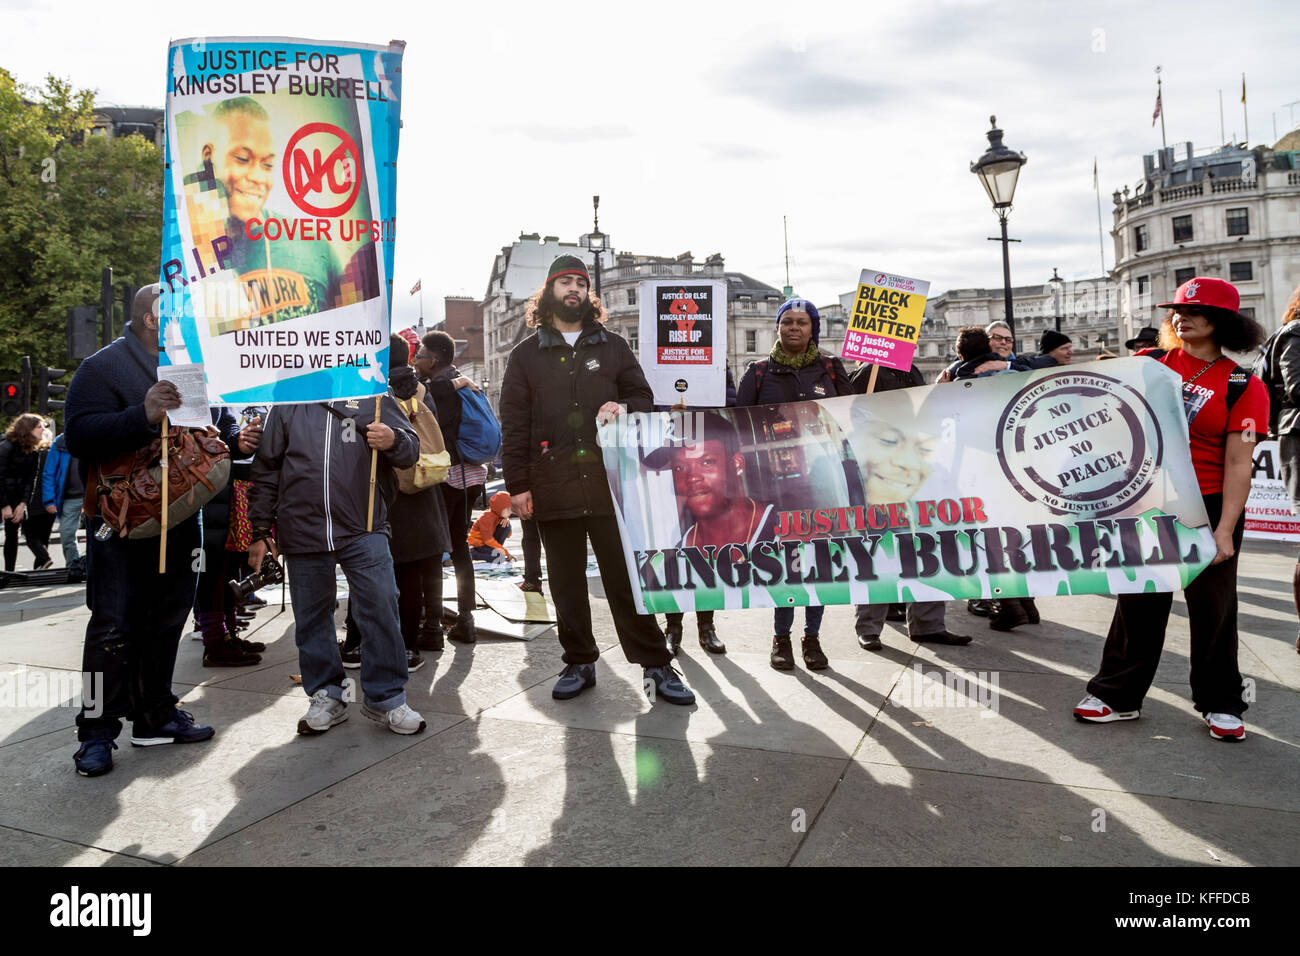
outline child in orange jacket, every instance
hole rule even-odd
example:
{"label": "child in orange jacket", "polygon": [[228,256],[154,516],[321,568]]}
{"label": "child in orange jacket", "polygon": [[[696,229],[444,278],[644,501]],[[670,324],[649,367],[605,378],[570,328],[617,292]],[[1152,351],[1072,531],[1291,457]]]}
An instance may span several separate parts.
{"label": "child in orange jacket", "polygon": [[502,543],[509,538],[512,530],[509,519],[512,514],[510,496],[506,491],[500,491],[491,496],[489,510],[484,512],[474,523],[468,533],[467,540],[473,561],[490,561],[498,563],[515,560]]}

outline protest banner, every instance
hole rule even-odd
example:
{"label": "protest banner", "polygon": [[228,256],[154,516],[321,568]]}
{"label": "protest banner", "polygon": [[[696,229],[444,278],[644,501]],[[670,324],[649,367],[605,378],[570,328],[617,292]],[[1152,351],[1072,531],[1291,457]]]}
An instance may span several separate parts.
{"label": "protest banner", "polygon": [[1183,588],[1217,553],[1192,465],[1179,376],[1158,362],[1126,359],[866,395],[748,408],[626,415],[600,430],[600,439],[638,606],[645,613],[708,609],[1161,591]]}
{"label": "protest banner", "polygon": [[1279,441],[1257,441],[1253,454],[1251,489],[1245,508],[1245,538],[1300,542],[1300,518],[1292,510],[1290,497],[1282,480]]}
{"label": "protest banner", "polygon": [[841,353],[843,358],[906,371],[911,368],[928,294],[929,282],[865,268],[861,274]]}
{"label": "protest banner", "polygon": [[244,405],[370,397],[386,390],[395,222],[395,167],[399,135],[402,44],[372,45],[277,38],[207,38],[177,41],[169,45],[161,296],[160,365],[202,365],[210,404]]}
{"label": "protest banner", "polygon": [[725,378],[727,343],[727,284],[725,280],[681,277],[646,280],[638,284],[638,299],[640,311],[639,356],[657,405],[671,406],[682,404],[694,407],[717,407],[725,404]]}

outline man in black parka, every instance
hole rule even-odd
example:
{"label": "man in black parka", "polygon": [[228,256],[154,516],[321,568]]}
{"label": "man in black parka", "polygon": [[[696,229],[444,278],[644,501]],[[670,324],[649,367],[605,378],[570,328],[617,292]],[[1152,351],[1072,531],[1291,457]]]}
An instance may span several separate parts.
{"label": "man in black parka", "polygon": [[512,350],[504,376],[500,407],[503,432],[502,458],[506,485],[516,515],[537,520],[546,554],[549,582],[566,666],[553,690],[554,699],[570,699],[595,684],[595,665],[599,652],[592,632],[586,578],[586,544],[591,541],[620,642],[629,661],[644,666],[647,689],[653,680],[656,696],[678,704],[694,703],[694,695],[670,665],[671,655],[655,617],[637,613],[597,434],[597,426],[625,411],[648,412],[652,407],[652,391],[626,340],[604,328],[605,315],[599,301],[589,294],[590,280],[584,264],[574,256],[560,256],[551,264],[545,285],[530,300],[527,322],[538,330]]}

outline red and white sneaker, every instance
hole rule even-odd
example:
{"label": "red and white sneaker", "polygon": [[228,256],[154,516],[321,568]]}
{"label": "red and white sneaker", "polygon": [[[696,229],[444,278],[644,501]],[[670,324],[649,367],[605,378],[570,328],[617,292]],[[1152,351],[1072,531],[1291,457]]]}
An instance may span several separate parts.
{"label": "red and white sneaker", "polygon": [[1100,723],[1137,719],[1140,715],[1140,711],[1116,711],[1095,696],[1087,695],[1074,709],[1073,714],[1076,719],[1087,722]]}
{"label": "red and white sneaker", "polygon": [[1243,740],[1245,736],[1244,724],[1240,717],[1222,713],[1208,713],[1204,718],[1213,739],[1230,740]]}

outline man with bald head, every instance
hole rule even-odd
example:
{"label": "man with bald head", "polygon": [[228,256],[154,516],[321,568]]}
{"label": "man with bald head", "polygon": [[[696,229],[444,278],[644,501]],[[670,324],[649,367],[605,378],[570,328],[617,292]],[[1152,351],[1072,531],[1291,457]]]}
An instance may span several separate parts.
{"label": "man with bald head", "polygon": [[[96,512],[87,522],[87,604],[91,611],[83,652],[83,673],[94,675],[83,692],[83,707],[76,720],[81,746],[73,759],[78,773],[94,777],[112,770],[112,751],[124,717],[133,720],[131,743],[136,746],[197,742],[213,737],[213,728],[196,725],[191,715],[176,708],[178,700],[172,693],[172,676],[178,643],[194,599],[196,578],[192,565],[201,543],[198,514],[168,529],[167,573],[158,574],[159,538],[132,540],[114,534]],[[111,461],[146,446],[159,436],[163,415],[181,405],[181,396],[173,383],[158,380],[158,284],[139,290],[122,336],[81,363],[69,387],[65,409],[67,451],[79,460],[84,482],[92,466]],[[86,485],[87,513],[95,507],[96,488]]]}

